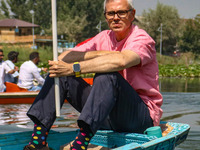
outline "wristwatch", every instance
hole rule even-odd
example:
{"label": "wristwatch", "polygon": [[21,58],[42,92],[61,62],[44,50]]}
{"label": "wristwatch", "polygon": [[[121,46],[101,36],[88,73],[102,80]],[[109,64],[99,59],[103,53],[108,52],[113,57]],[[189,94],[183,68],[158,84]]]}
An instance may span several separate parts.
{"label": "wristwatch", "polygon": [[80,76],[81,72],[80,74],[81,69],[80,71],[80,66],[79,62],[74,62],[73,66],[73,70],[75,74],[75,77],[80,77]]}

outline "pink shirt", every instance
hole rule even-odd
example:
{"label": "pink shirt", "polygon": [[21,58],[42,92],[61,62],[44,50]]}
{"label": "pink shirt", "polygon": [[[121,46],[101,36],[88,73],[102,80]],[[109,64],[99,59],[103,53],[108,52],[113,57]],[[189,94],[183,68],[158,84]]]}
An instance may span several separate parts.
{"label": "pink shirt", "polygon": [[77,46],[72,50],[81,51],[92,51],[97,50],[95,51],[104,50],[115,51],[132,50],[140,56],[141,62],[139,65],[128,68],[119,72],[129,83],[136,91],[140,96],[149,109],[151,117],[154,121],[154,125],[159,125],[160,119],[162,115],[162,111],[161,106],[163,102],[162,96],[159,90],[159,86],[158,77],[159,79],[158,70],[158,64],[156,59],[156,55],[155,42],[144,30],[140,29],[134,24],[130,33],[128,37],[119,42],[118,43],[116,39],[113,31],[109,30],[103,31],[82,45]]}

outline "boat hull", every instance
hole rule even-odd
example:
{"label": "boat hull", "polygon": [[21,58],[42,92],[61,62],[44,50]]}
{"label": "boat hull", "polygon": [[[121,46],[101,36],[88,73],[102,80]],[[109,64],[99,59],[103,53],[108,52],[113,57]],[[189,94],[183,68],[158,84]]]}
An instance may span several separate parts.
{"label": "boat hull", "polygon": [[[29,91],[26,89],[21,88],[16,85],[17,84],[7,82],[5,83],[6,87],[6,92],[0,93],[0,104],[31,104],[35,101],[34,100],[38,94],[40,92],[33,92]],[[88,84],[92,85],[93,83],[93,78],[83,78]],[[67,100],[64,101],[67,102]]]}
{"label": "boat hull", "polygon": [[32,104],[34,100],[38,93],[39,92],[6,92],[4,93],[0,93],[0,104]]}
{"label": "boat hull", "polygon": [[[190,127],[190,126],[186,124],[167,122],[161,122],[161,124],[170,124],[173,128],[167,135],[160,138],[157,138],[153,136],[149,136],[144,134],[128,133],[122,133],[116,132],[109,130],[99,130],[91,140],[91,144],[98,145],[105,147],[109,149],[118,150],[172,150],[178,145],[185,141],[187,137]],[[0,149],[3,150],[21,150],[28,143],[32,133],[32,131],[28,131],[24,132],[4,134],[0,134]],[[51,131],[49,134],[47,141],[50,147],[56,150],[59,150],[61,145],[63,145],[70,142],[74,139],[77,134],[78,131],[73,131],[61,132]]]}

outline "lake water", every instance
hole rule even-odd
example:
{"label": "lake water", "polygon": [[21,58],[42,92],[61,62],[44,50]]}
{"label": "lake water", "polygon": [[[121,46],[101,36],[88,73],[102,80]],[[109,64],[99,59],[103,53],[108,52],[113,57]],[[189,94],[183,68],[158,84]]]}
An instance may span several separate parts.
{"label": "lake water", "polygon": [[[197,79],[191,79],[169,78],[160,79],[160,88],[163,95],[164,101],[162,108],[164,112],[161,120],[167,121],[183,123],[188,123],[191,127],[189,134],[186,141],[177,147],[176,150],[200,150],[200,79],[196,78]],[[15,105],[0,105],[0,125],[16,125],[19,127],[24,127],[32,129],[33,124],[26,115],[26,113],[30,106],[29,104],[19,104]],[[57,128],[76,127],[76,120],[79,114],[72,108],[69,104],[65,103],[61,111],[61,117],[57,119],[53,127]]]}

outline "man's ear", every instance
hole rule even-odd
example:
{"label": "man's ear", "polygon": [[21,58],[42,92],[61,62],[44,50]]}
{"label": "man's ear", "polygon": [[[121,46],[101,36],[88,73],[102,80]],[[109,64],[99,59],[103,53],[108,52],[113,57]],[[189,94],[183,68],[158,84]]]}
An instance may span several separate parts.
{"label": "man's ear", "polygon": [[34,61],[36,63],[38,59],[38,57],[36,57],[33,59],[33,63]]}
{"label": "man's ear", "polygon": [[134,8],[131,12],[132,17],[132,21],[134,21],[135,17],[136,10]]}

